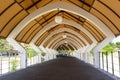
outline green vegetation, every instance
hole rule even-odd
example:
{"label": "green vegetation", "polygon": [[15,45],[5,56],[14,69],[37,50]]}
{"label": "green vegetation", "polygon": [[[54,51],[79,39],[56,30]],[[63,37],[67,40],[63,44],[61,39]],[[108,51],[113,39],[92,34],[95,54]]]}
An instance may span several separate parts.
{"label": "green vegetation", "polygon": [[29,44],[21,43],[21,44],[27,51],[28,55],[28,59],[30,59],[38,54]]}
{"label": "green vegetation", "polygon": [[117,43],[110,43],[104,47],[101,51],[102,52],[109,52],[107,53],[114,52],[120,50],[120,42],[115,42]]}
{"label": "green vegetation", "polygon": [[[105,56],[107,51],[108,55],[112,52],[115,52],[119,50],[120,50],[120,42],[113,43],[111,42],[103,48],[100,52],[106,53],[105,54]],[[93,51],[94,49],[98,44],[89,52],[92,54],[93,54]]]}
{"label": "green vegetation", "polygon": [[106,52],[110,53],[111,52],[115,52],[115,48],[114,48],[109,44],[105,46],[101,51],[102,52]]}
{"label": "green vegetation", "polygon": [[65,53],[70,54],[71,54],[75,51],[73,50],[59,50],[58,52],[62,54],[67,54]]}
{"label": "green vegetation", "polygon": [[6,41],[7,40],[2,39],[0,39],[0,50],[9,50],[14,48]]}
{"label": "green vegetation", "polygon": [[29,59],[37,55],[38,53],[34,51],[34,49],[30,47],[27,48],[28,53],[28,57]]}
{"label": "green vegetation", "polygon": [[41,60],[43,62],[46,60],[42,57]]}
{"label": "green vegetation", "polygon": [[93,49],[89,52],[93,55],[93,51],[98,44],[98,43],[92,48]]}
{"label": "green vegetation", "polygon": [[15,71],[16,70],[18,65],[17,64],[15,60],[13,60],[10,62],[11,68],[10,66],[10,71]]}

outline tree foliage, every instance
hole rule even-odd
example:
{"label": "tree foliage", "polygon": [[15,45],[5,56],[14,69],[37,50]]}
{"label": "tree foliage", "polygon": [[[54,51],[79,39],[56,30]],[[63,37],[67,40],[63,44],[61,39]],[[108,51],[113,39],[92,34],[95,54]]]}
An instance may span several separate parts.
{"label": "tree foliage", "polygon": [[16,70],[18,65],[15,60],[13,60],[10,62],[11,68],[10,66],[10,71],[15,71]]}
{"label": "tree foliage", "polygon": [[9,50],[14,48],[6,41],[7,40],[2,39],[0,39],[0,50]]}
{"label": "tree foliage", "polygon": [[100,51],[105,52],[114,52],[115,51],[115,47],[114,49],[110,44],[107,45]]}
{"label": "tree foliage", "polygon": [[116,52],[114,51],[120,50],[120,42],[112,43],[113,42],[110,43],[104,47],[101,51],[104,52]]}

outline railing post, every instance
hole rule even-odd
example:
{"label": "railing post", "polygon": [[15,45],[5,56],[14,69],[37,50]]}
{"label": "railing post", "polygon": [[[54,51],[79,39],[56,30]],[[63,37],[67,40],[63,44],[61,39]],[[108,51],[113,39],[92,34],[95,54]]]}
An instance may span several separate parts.
{"label": "railing post", "polygon": [[24,53],[20,52],[19,52],[20,54],[20,56],[21,60],[20,58],[21,62],[21,68],[26,68],[27,66],[27,53],[22,52]]}
{"label": "railing post", "polygon": [[112,66],[112,72],[114,76],[114,67],[113,56],[113,52],[111,52],[111,56]]}
{"label": "railing post", "polygon": [[104,53],[102,51],[102,65],[104,71],[104,54],[103,56]]}
{"label": "railing post", "polygon": [[106,52],[106,63],[107,73],[108,71],[108,52]]}
{"label": "railing post", "polygon": [[32,42],[30,44],[33,49],[38,53],[38,62],[41,63],[41,52],[39,48]]}
{"label": "railing post", "polygon": [[100,61],[99,56],[99,52],[95,51],[94,52],[94,64],[96,68],[99,68],[99,61],[100,63],[99,59]]}
{"label": "railing post", "polygon": [[102,52],[99,52],[99,69],[101,65],[100,62],[101,64],[100,57],[100,53]]}
{"label": "railing post", "polygon": [[120,73],[120,51],[118,51],[118,53],[119,59],[118,57],[119,61],[119,75]]}

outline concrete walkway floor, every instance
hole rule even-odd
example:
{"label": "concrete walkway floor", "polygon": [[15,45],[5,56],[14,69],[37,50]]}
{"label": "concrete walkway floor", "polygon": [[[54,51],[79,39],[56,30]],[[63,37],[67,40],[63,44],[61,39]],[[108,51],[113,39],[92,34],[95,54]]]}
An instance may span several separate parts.
{"label": "concrete walkway floor", "polygon": [[0,77],[0,80],[116,80],[112,78],[104,73],[103,73],[92,66],[83,62],[76,58],[72,57],[62,57],[60,58],[59,58],[48,61],[38,64],[34,65],[18,71],[4,75]]}

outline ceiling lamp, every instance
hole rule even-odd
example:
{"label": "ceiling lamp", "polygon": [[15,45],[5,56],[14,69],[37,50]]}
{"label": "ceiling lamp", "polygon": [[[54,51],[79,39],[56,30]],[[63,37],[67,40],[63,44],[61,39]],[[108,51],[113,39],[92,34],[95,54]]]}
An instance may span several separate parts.
{"label": "ceiling lamp", "polygon": [[67,44],[67,41],[64,42]]}
{"label": "ceiling lamp", "polygon": [[68,37],[64,34],[64,35],[61,36],[64,38]]}
{"label": "ceiling lamp", "polygon": [[61,24],[63,19],[62,18],[61,16],[55,16],[55,21],[57,24]]}

